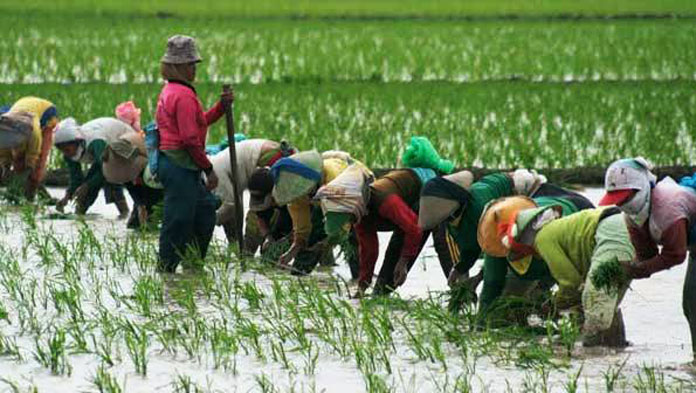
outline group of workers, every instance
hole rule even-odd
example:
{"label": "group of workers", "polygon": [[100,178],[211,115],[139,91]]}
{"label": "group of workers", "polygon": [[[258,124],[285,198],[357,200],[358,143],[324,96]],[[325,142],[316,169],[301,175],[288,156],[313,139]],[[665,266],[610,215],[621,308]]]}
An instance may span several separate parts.
{"label": "group of workers", "polygon": [[[631,279],[641,279],[683,262],[696,241],[696,185],[693,179],[658,181],[643,158],[616,160],[606,171],[606,193],[597,208],[584,196],[547,182],[545,177],[527,169],[491,174],[476,179],[470,171],[454,172],[424,138],[413,138],[402,159],[402,167],[378,177],[364,164],[343,151],[299,151],[285,141],[251,139],[235,142],[237,187],[251,195],[246,217],[236,217],[229,146],[208,156],[206,148],[207,128],[222,117],[235,98],[232,93],[224,93],[213,107],[205,112],[193,86],[200,57],[193,38],[179,35],[170,38],[161,61],[161,73],[166,82],[158,98],[155,122],[141,129],[139,109],[130,101],[117,106],[114,117],[99,118],[80,125],[72,117],[59,121],[55,105],[35,97],[22,98],[0,116],[0,181],[20,179],[26,197],[31,200],[41,188],[52,144],[60,150],[70,171],[70,183],[64,197],[56,202],[59,210],[75,199],[75,213],[84,214],[103,189],[108,203],[113,202],[131,227],[150,221],[154,206],[163,204],[159,252],[160,270],[173,273],[183,258],[205,258],[215,225],[222,225],[230,241],[237,240],[234,228],[242,218],[246,223],[243,252],[253,255],[257,252],[296,275],[309,275],[318,264],[334,265],[334,248],[340,248],[357,284],[356,297],[363,296],[371,286],[379,253],[378,231],[392,234],[372,293],[385,295],[402,285],[430,236],[449,286],[475,291],[481,282],[478,313],[485,316],[509,298],[523,298],[538,305],[541,312],[556,313],[564,310],[581,316],[584,345],[627,345],[619,305]],[[684,284],[683,308],[691,330],[692,344],[696,343],[696,273],[692,251]],[[599,288],[591,276],[611,263],[620,267],[615,290]],[[480,273],[469,274],[477,259],[484,259]],[[124,187],[135,202],[131,213],[125,200]]]}

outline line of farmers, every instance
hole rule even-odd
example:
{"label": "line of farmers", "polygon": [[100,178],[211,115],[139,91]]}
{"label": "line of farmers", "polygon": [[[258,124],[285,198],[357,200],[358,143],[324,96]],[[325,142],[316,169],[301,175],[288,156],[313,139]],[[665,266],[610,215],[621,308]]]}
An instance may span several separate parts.
{"label": "line of farmers", "polygon": [[[387,294],[402,285],[430,236],[445,278],[451,286],[474,300],[479,284],[478,315],[488,324],[511,322],[509,311],[521,305],[511,300],[521,299],[530,312],[552,317],[563,310],[582,319],[584,345],[627,345],[619,305],[632,279],[641,279],[683,262],[692,250],[684,285],[683,306],[691,330],[692,344],[696,343],[696,283],[694,267],[696,236],[696,176],[677,182],[667,177],[658,183],[647,162],[641,158],[616,160],[606,171],[606,194],[597,207],[581,195],[547,182],[543,176],[526,169],[488,175],[476,180],[469,171],[453,172],[453,163],[440,157],[427,139],[414,136],[401,157],[402,168],[378,177],[365,165],[344,151],[299,151],[286,142],[241,138],[236,143],[238,187],[250,194],[243,253],[254,256],[257,252],[297,275],[309,275],[318,264],[334,265],[334,248],[340,249],[357,284],[356,297],[364,296],[372,284],[379,252],[378,232],[392,233],[372,294]],[[236,240],[234,194],[229,146],[213,146],[206,151],[207,130],[235,100],[233,94],[225,92],[211,109],[204,111],[193,84],[200,57],[193,38],[177,35],[169,39],[160,72],[166,81],[157,101],[156,121],[141,129],[140,112],[131,101],[117,106],[116,117],[99,118],[80,125],[70,117],[59,122],[56,105],[33,96],[20,99],[0,116],[0,179],[5,186],[18,183],[26,198],[51,198],[41,185],[53,144],[62,152],[70,172],[70,186],[56,207],[62,210],[74,199],[76,213],[85,214],[101,190],[124,218],[130,213],[123,191],[125,187],[135,203],[127,225],[134,228],[151,220],[156,205],[163,204],[159,252],[160,270],[173,273],[183,258],[205,258],[215,225],[222,225],[230,241]],[[476,261],[483,257],[483,267],[478,274],[469,274]]]}

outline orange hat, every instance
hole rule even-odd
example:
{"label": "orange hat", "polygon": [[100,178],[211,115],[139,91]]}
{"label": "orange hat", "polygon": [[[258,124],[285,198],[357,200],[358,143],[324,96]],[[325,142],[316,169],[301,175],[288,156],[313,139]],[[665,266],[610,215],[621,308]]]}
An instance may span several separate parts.
{"label": "orange hat", "polygon": [[530,198],[523,196],[515,196],[496,199],[488,204],[485,208],[478,225],[477,238],[479,244],[484,252],[490,256],[499,257],[503,257],[507,256],[510,250],[503,244],[502,239],[507,233],[510,225],[514,222],[518,211],[537,207],[537,204]]}

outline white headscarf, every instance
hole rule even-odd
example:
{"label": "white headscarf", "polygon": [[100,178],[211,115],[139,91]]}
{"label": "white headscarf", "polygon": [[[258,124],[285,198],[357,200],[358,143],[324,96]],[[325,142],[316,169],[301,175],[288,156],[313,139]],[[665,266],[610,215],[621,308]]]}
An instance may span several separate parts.
{"label": "white headscarf", "polygon": [[613,163],[607,170],[605,180],[605,187],[607,192],[622,190],[637,190],[636,194],[628,201],[619,207],[633,222],[636,226],[641,227],[647,222],[650,214],[650,207],[651,189],[656,185],[656,176],[649,170],[653,167],[647,160],[642,157],[619,160]]}

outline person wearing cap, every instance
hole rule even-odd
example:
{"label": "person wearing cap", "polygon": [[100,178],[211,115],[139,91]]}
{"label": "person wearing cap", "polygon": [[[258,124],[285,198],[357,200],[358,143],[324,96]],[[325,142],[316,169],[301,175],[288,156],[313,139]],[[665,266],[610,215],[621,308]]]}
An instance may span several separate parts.
{"label": "person wearing cap", "polygon": [[565,310],[578,311],[584,316],[582,331],[584,346],[605,345],[622,347],[627,345],[622,317],[618,306],[631,280],[620,282],[616,290],[598,289],[590,278],[593,272],[604,264],[618,261],[629,262],[636,256],[621,211],[616,208],[603,208],[589,209],[569,215],[562,205],[554,204],[531,208],[521,204],[513,205],[503,202],[490,207],[482,220],[484,231],[484,249],[489,255],[507,251],[507,258],[514,272],[523,277],[528,274],[534,275],[532,266],[540,262],[545,265],[558,286],[553,301],[555,311]]}
{"label": "person wearing cap", "polygon": [[0,150],[0,181],[5,182],[12,176],[18,176],[23,180],[25,198],[33,199],[44,177],[50,155],[50,151],[53,144],[53,132],[58,120],[58,112],[55,105],[50,101],[35,97],[25,97],[20,99],[11,106],[7,112],[0,116],[0,131],[4,130],[7,126],[12,129],[19,127],[28,131],[17,146],[3,146]]}
{"label": "person wearing cap", "polygon": [[[70,174],[70,183],[64,197],[58,201],[56,206],[61,212],[70,200],[75,199],[76,203],[75,213],[84,215],[96,199],[100,189],[104,190],[105,197],[107,204],[114,203],[119,211],[119,218],[126,218],[130,212],[121,186],[115,185],[106,181],[103,171],[103,164],[104,154],[108,145],[123,135],[135,132],[130,126],[114,118],[100,118],[87,122],[81,126],[72,118],[67,118],[58,124],[55,131],[54,140],[55,146],[62,152]],[[88,165],[89,169],[85,175],[82,170],[82,164]]]}
{"label": "person wearing cap", "polygon": [[485,176],[472,184],[473,178],[469,172],[461,172],[433,179],[426,183],[421,194],[419,213],[419,226],[425,230],[432,229],[441,224],[445,224],[452,257],[455,263],[448,280],[450,287],[467,276],[469,271],[481,254],[481,248],[477,239],[478,224],[486,204],[498,198],[515,195],[538,196],[563,196],[571,199],[574,205],[583,208],[590,208],[594,207],[590,201],[578,194],[548,183],[543,175],[524,169],[519,169],[509,173],[496,173]]}
{"label": "person wearing cap", "polygon": [[696,234],[696,190],[690,187],[682,186],[669,177],[657,182],[657,178],[651,171],[651,165],[642,157],[618,160],[610,165],[605,176],[606,195],[600,200],[600,205],[616,205],[626,214],[629,233],[636,250],[636,259],[631,262],[622,261],[626,275],[635,279],[647,278],[656,273],[682,263],[687,258],[687,252],[691,251],[683,288],[683,310],[689,324],[694,358],[696,362],[696,262]]}
{"label": "person wearing cap", "polygon": [[[248,139],[235,143],[235,147],[237,163],[237,181],[240,192],[247,190],[250,177],[257,168],[269,167],[281,158],[292,155],[297,151],[286,142],[278,142],[265,139]],[[224,228],[228,241],[232,242],[236,241],[236,235],[234,221],[235,217],[234,198],[234,187],[232,183],[232,173],[229,147],[209,157],[219,181],[218,187],[214,191],[222,203],[216,214],[216,223]],[[245,248],[247,252],[253,254],[260,244],[260,235],[256,226],[255,212],[248,211],[246,219]]]}
{"label": "person wearing cap", "polygon": [[[273,178],[268,167],[256,169],[249,180],[250,202],[250,210],[256,217],[256,228],[261,239],[261,255],[264,260],[275,257],[274,262],[289,250],[292,244],[294,224],[288,205],[279,206],[275,202],[272,195],[274,184]],[[324,230],[324,217],[321,210],[315,203],[309,204],[311,229],[306,241],[306,247],[298,251],[294,258],[292,274],[299,275],[309,274],[317,264],[330,265],[334,264],[333,254],[326,249],[326,234]],[[355,278],[357,276],[357,261],[352,265],[351,259],[347,259]]]}
{"label": "person wearing cap", "polygon": [[279,206],[287,206],[293,222],[293,241],[289,250],[279,258],[279,266],[289,266],[290,261],[295,260],[291,270],[296,274],[308,274],[323,258],[309,258],[301,260],[296,259],[299,252],[303,250],[317,251],[319,255],[327,255],[331,252],[323,247],[331,247],[326,242],[320,242],[310,248],[310,239],[313,234],[319,234],[325,239],[323,214],[316,204],[312,204],[312,199],[318,188],[329,183],[339,175],[351,164],[363,165],[352,158],[348,153],[337,151],[330,151],[322,153],[313,150],[297,153],[279,160],[271,167],[270,174],[275,182],[272,193],[273,201]]}
{"label": "person wearing cap", "polygon": [[512,196],[497,199],[486,205],[477,230],[477,241],[484,253],[483,274],[483,286],[479,300],[479,309],[483,316],[487,316],[489,310],[499,298],[512,296],[530,298],[532,303],[543,303],[548,296],[548,291],[555,283],[553,278],[547,266],[540,257],[518,258],[508,258],[510,253],[509,248],[501,240],[507,233],[516,214],[522,210],[552,206],[560,211],[563,216],[567,216],[587,208],[567,197],[543,197],[531,198],[523,196]]}
{"label": "person wearing cap", "polygon": [[[205,258],[215,225],[216,200],[211,191],[217,187],[219,181],[212,164],[204,152],[208,127],[221,118],[233,99],[232,93],[223,94],[219,102],[205,113],[193,85],[197,64],[202,61],[193,38],[181,35],[176,35],[168,39],[166,52],[161,61],[161,73],[166,82],[159,96],[156,112],[156,120],[159,131],[159,158],[157,176],[164,188],[164,203],[163,220],[160,230],[159,267],[161,271],[174,273],[183,255],[192,248],[200,258]],[[205,173],[206,181],[202,181],[201,173]]]}

